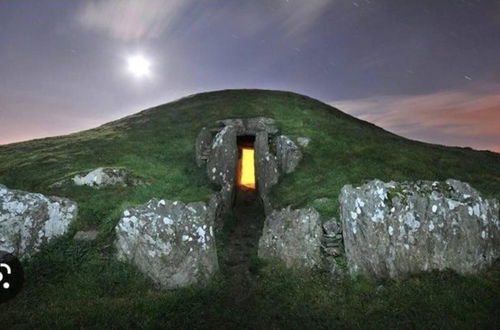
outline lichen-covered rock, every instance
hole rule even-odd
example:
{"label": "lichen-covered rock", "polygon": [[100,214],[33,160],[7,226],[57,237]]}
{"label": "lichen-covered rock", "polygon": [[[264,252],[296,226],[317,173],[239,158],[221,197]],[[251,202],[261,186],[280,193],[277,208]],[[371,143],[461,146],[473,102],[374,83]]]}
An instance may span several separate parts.
{"label": "lichen-covered rock", "polygon": [[276,148],[276,154],[278,161],[279,167],[282,173],[288,174],[294,171],[296,167],[302,158],[302,153],[296,144],[290,139],[287,136],[281,135],[276,138],[275,142]]}
{"label": "lichen-covered rock", "polygon": [[300,144],[298,145],[304,148],[307,148],[310,142],[310,139],[306,137],[298,137],[297,139],[297,143]]}
{"label": "lichen-covered rock", "polygon": [[288,267],[307,268],[311,268],[320,264],[321,260],[320,253],[322,232],[319,213],[313,208],[292,210],[289,208],[285,208],[280,211],[274,211],[265,219],[262,237],[259,239],[258,252],[259,257],[269,259],[275,258],[283,261]]}
{"label": "lichen-covered rock", "polygon": [[263,203],[266,214],[269,214],[272,210],[271,200],[270,199],[268,193],[271,187],[277,184],[279,178],[278,163],[276,156],[269,152],[268,135],[265,131],[257,133],[254,145],[255,151],[255,171],[258,191]]}
{"label": "lichen-covered rock", "polygon": [[100,167],[89,172],[78,174],[71,178],[67,178],[56,182],[50,185],[51,188],[55,188],[67,185],[88,186],[99,189],[98,188],[115,185],[119,185],[124,187],[129,186],[148,185],[149,183],[133,175],[127,170],[123,168],[106,168]]}
{"label": "lichen-covered rock", "polygon": [[100,187],[119,184],[125,186],[127,185],[128,174],[125,169],[115,168],[98,168],[84,175],[77,175],[72,178],[73,183],[78,186],[82,186],[84,185],[94,187]]}
{"label": "lichen-covered rock", "polygon": [[473,273],[486,269],[500,256],[500,223],[498,217],[499,206],[497,200],[484,198],[468,184],[454,180],[443,182],[420,181],[413,183],[385,183],[378,180],[374,180],[360,187],[344,186],[339,197],[344,241],[350,272],[360,272],[375,278],[395,277],[407,274],[436,269],[440,270],[450,268],[462,274]]}
{"label": "lichen-covered rock", "polygon": [[41,245],[55,237],[66,233],[71,222],[77,215],[77,203],[64,198],[54,197],[48,197],[38,193],[32,193],[15,190],[11,190],[0,184],[0,249],[16,255],[20,259],[29,257],[38,251]]}
{"label": "lichen-covered rock", "polygon": [[181,202],[152,199],[145,205],[126,209],[115,230],[117,236],[116,245],[119,259],[129,261],[133,263],[163,288],[175,288],[195,284],[204,284],[218,269],[218,264],[214,236],[213,219],[205,203],[199,202],[185,204]]}
{"label": "lichen-covered rock", "polygon": [[228,211],[232,205],[236,176],[236,167],[238,159],[238,153],[236,139],[236,129],[231,126],[226,126],[216,135],[212,143],[207,165],[207,174],[212,181],[222,187],[220,192],[224,205]]}

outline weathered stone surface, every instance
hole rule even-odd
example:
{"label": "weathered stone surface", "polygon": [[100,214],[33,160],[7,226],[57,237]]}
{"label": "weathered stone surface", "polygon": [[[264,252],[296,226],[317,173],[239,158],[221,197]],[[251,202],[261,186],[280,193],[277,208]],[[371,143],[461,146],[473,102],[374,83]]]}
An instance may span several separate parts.
{"label": "weathered stone surface", "polygon": [[214,225],[216,229],[222,229],[224,224],[222,215],[224,212],[224,206],[222,197],[220,193],[215,193],[210,196],[210,198],[208,204],[208,209],[209,217],[213,219],[214,219]]}
{"label": "weathered stone surface", "polygon": [[279,167],[282,173],[288,174],[294,171],[296,167],[302,158],[302,153],[298,147],[293,141],[286,136],[281,135],[276,138],[275,142],[276,148],[276,154],[278,162]]}
{"label": "weathered stone surface", "polygon": [[196,139],[195,145],[196,161],[198,168],[205,164],[207,159],[209,155],[213,137],[209,129],[203,127]]}
{"label": "weathered stone surface", "polygon": [[341,236],[342,232],[342,228],[341,223],[340,223],[334,218],[323,223],[322,227],[325,235],[327,237],[335,237],[340,234]]}
{"label": "weathered stone surface", "polygon": [[337,277],[341,274],[342,270],[339,265],[338,258],[345,255],[343,241],[341,224],[334,218],[333,218],[323,223],[322,227],[323,231],[323,236],[321,241],[322,245],[322,251],[325,258],[324,261],[324,265],[330,272],[333,276]]}
{"label": "weathered stone surface", "polygon": [[98,235],[98,231],[96,230],[90,230],[86,231],[78,231],[75,235],[73,239],[79,241],[92,241],[96,239]]}
{"label": "weathered stone surface", "polygon": [[265,220],[262,236],[259,241],[258,252],[259,257],[264,258],[274,258],[282,260],[289,267],[311,268],[321,263],[320,251],[322,234],[319,213],[313,208],[292,210],[288,207],[279,211],[273,211]]}
{"label": "weathered stone surface", "polygon": [[93,187],[100,187],[119,184],[125,186],[127,181],[127,177],[128,175],[126,169],[108,168],[98,168],[83,176],[81,175],[77,175],[71,179],[75,185],[81,186],[85,185]]}
{"label": "weathered stone surface", "polygon": [[376,180],[356,188],[346,185],[339,196],[344,241],[350,272],[360,272],[376,278],[395,277],[407,274],[435,269],[440,270],[450,268],[462,274],[473,273],[486,269],[500,256],[500,223],[498,217],[499,206],[498,201],[481,197],[479,193],[466,183],[453,180],[442,182],[423,181],[414,183],[386,183]]}
{"label": "weathered stone surface", "polygon": [[67,199],[56,197],[49,197],[36,193],[32,193],[15,190],[11,190],[0,184],[0,250],[6,251],[15,255],[19,258],[26,258],[31,256],[39,250],[40,245],[51,240],[52,238],[66,233],[71,222],[77,215],[77,204]]}
{"label": "weathered stone surface", "polygon": [[148,183],[138,178],[133,176],[124,168],[102,168],[102,167],[93,170],[87,173],[79,174],[71,178],[58,181],[52,184],[51,187],[59,187],[67,184],[81,186],[88,186],[98,188],[115,185],[128,186],[147,185]]}
{"label": "weathered stone surface", "polygon": [[125,210],[121,219],[115,229],[117,237],[116,244],[119,259],[127,260],[135,264],[140,270],[148,275],[163,288],[175,288],[195,284],[204,284],[218,269],[218,264],[213,231],[213,220],[205,203],[199,202],[186,204],[176,201],[172,201],[152,199],[143,206],[129,208]]}
{"label": "weathered stone surface", "polygon": [[238,158],[238,154],[236,138],[237,138],[236,129],[231,126],[226,126],[216,135],[211,146],[210,154],[207,165],[207,174],[211,180],[222,187],[221,191],[220,191],[223,202],[227,210],[231,208],[233,199],[236,176],[236,169]]}
{"label": "weathered stone surface", "polygon": [[297,143],[300,144],[298,145],[304,148],[308,147],[309,143],[310,143],[310,139],[306,137],[298,137],[297,139]]}
{"label": "weathered stone surface", "polygon": [[268,192],[271,187],[277,183],[279,178],[278,163],[276,156],[269,152],[268,135],[265,131],[257,133],[254,145],[255,151],[255,162],[256,166],[255,171],[259,194],[263,202],[266,214],[268,214],[272,211],[272,207]]}

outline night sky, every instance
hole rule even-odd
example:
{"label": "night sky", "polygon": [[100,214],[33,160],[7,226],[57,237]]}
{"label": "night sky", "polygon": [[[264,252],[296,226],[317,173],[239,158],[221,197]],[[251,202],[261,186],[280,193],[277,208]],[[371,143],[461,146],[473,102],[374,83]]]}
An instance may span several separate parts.
{"label": "night sky", "polygon": [[[24,1],[0,1],[0,144],[79,131],[197,92],[231,88],[254,88],[288,90],[317,98],[359,118],[370,121],[392,132],[422,141],[500,151],[500,1],[494,0],[407,0],[373,0],[191,1],[46,1],[42,0]],[[135,74],[128,67],[130,59],[139,57],[150,64],[149,73]]]}

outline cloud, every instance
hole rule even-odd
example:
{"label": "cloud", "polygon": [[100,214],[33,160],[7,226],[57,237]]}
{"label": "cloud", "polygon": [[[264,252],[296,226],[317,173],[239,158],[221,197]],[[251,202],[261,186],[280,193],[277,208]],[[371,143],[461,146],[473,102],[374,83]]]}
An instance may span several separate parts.
{"label": "cloud", "polygon": [[465,146],[469,146],[480,149],[487,149],[500,152],[500,94],[496,88],[496,91],[473,91],[453,90],[415,96],[403,95],[373,97],[356,100],[342,100],[331,102],[332,105],[352,115],[375,124],[393,132],[408,137],[434,143]]}
{"label": "cloud", "polygon": [[[151,39],[172,31],[179,25],[184,29],[189,29],[202,23],[204,29],[213,24],[219,24],[223,22],[230,22],[239,30],[245,31],[250,34],[256,34],[261,33],[270,27],[278,28],[284,37],[293,39],[299,42],[325,12],[331,6],[339,2],[335,0],[290,0],[277,2],[235,2],[231,1],[197,2],[190,0],[108,0],[104,1],[87,1],[81,5],[76,14],[76,20],[78,24],[89,30],[106,34],[112,37],[123,40],[132,40]],[[186,21],[188,12],[193,22]]]}
{"label": "cloud", "polygon": [[114,0],[108,0],[106,1],[87,1],[77,10],[76,20],[79,24],[88,29],[98,32],[102,32],[118,39],[127,40],[133,40],[154,38],[164,33],[173,28],[188,6],[192,2],[188,0],[171,0],[167,1],[157,0],[122,0],[118,1]]}
{"label": "cloud", "polygon": [[287,36],[292,37],[300,37],[311,28],[326,11],[330,6],[336,2],[331,0],[310,0],[306,1],[298,0],[293,1],[286,1],[283,7],[281,22],[282,27],[286,32]]}

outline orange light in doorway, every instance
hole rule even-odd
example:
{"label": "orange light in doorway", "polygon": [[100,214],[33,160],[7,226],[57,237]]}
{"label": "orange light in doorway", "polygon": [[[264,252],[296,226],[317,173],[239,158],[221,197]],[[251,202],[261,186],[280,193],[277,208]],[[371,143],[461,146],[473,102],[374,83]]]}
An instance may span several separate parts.
{"label": "orange light in doorway", "polygon": [[238,183],[240,187],[241,186],[252,189],[256,188],[255,179],[255,175],[254,152],[254,148],[241,148],[242,153],[241,158],[239,181]]}

